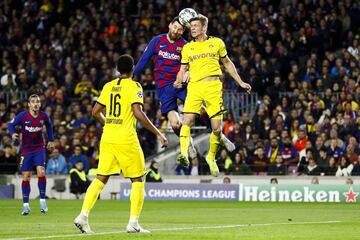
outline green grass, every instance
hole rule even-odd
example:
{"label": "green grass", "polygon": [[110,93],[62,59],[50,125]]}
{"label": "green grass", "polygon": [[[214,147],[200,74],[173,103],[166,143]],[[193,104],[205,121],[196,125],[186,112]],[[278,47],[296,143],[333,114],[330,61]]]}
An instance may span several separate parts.
{"label": "green grass", "polygon": [[[32,210],[29,216],[20,216],[22,203],[18,200],[0,200],[0,239],[40,239],[47,236],[53,236],[45,239],[154,239],[158,240],[165,239],[193,240],[208,239],[287,239],[360,239],[360,205],[347,203],[260,203],[226,202],[186,201],[146,201],[144,207],[140,222],[145,229],[153,230],[151,235],[128,234],[124,232],[129,217],[129,203],[125,201],[119,201],[101,200],[97,202],[90,217],[90,224],[93,231],[100,235],[86,236],[81,236],[78,231],[73,225],[73,220],[80,211],[82,201],[70,200],[48,200],[49,213],[45,215],[40,213],[38,201],[32,201],[30,205]],[[334,223],[315,223],[305,224],[305,222],[322,222],[325,221],[341,221]],[[226,229],[214,227],[228,225]],[[258,225],[277,223],[279,225]],[[231,228],[229,225],[242,225]],[[187,228],[180,230],[176,230],[172,228]]]}

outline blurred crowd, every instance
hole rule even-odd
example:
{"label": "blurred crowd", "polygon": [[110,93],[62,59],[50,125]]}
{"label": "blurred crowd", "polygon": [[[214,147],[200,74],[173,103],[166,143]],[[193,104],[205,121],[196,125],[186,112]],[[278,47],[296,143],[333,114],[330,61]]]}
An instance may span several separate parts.
{"label": "blurred crowd", "polygon": [[[208,33],[224,40],[230,57],[234,62],[243,80],[251,84],[260,99],[255,115],[243,114],[240,122],[235,122],[230,109],[224,120],[224,132],[237,146],[236,151],[229,153],[224,149],[220,150],[218,164],[225,174],[300,174],[351,175],[360,174],[359,166],[360,119],[359,110],[360,84],[359,54],[360,48],[360,4],[354,0],[323,0],[315,1],[279,0],[275,1],[255,0],[222,1],[218,0],[181,1],[149,0],[138,1],[122,0],[75,1],[67,0],[5,0],[0,2],[0,93],[11,93],[10,100],[0,100],[0,164],[11,172],[16,171],[16,166],[9,164],[17,161],[17,147],[12,144],[6,125],[17,113],[27,108],[27,103],[20,101],[17,92],[40,93],[43,108],[50,116],[54,125],[57,152],[48,155],[48,159],[63,156],[68,170],[80,158],[87,162],[84,166],[86,170],[96,167],[98,156],[98,145],[101,129],[91,116],[92,106],[104,84],[113,78],[115,62],[121,54],[127,53],[138,59],[153,36],[166,32],[170,21],[182,8],[191,7],[209,18]],[[159,128],[167,123],[160,114],[157,100],[151,95],[144,98],[144,110]],[[138,125],[140,139],[146,157],[156,152],[156,137]],[[144,90],[155,90],[151,64],[137,79],[142,83]],[[189,174],[204,174],[207,170],[201,155],[193,161],[193,167],[185,172]],[[222,76],[224,88],[241,91],[226,73]],[[183,36],[190,40],[188,32]]]}

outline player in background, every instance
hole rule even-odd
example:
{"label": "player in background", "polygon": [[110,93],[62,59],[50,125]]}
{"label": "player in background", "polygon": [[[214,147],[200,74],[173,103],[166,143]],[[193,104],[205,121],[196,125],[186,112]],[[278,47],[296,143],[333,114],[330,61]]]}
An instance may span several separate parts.
{"label": "player in background", "polygon": [[[175,17],[170,23],[168,33],[164,33],[156,36],[151,40],[141,57],[135,68],[134,73],[135,76],[139,75],[153,56],[154,68],[153,70],[158,97],[161,104],[161,113],[167,117],[175,134],[179,137],[182,124],[178,112],[177,98],[184,102],[187,94],[186,83],[177,89],[173,85],[176,79],[176,76],[180,68],[181,54],[183,47],[187,42],[182,36],[185,30],[184,26],[180,24],[179,17]],[[222,134],[221,137],[223,143],[230,152],[235,149],[235,145]],[[191,137],[190,140],[190,144],[188,150],[191,159],[197,156]]]}
{"label": "player in background", "polygon": [[[111,175],[118,175],[121,171],[125,178],[130,178],[132,185],[130,200],[130,218],[126,230],[131,233],[149,233],[149,231],[144,229],[139,225],[138,221],[142,208],[144,200],[144,182],[143,177],[146,173],[145,168],[144,156],[139,141],[136,130],[136,119],[140,122],[142,126],[146,128],[157,136],[161,143],[162,147],[167,147],[167,140],[163,134],[154,126],[143,111],[143,93],[141,85],[130,78],[133,76],[134,65],[134,61],[132,57],[128,55],[121,55],[117,63],[117,70],[121,75],[117,78],[105,84],[91,114],[104,126],[100,144],[100,152],[97,176],[92,182],[86,193],[81,212],[74,220],[74,224],[83,233],[92,233],[91,229],[88,222],[88,216],[98,197]],[[105,115],[101,112],[106,111]]]}
{"label": "player in background", "polygon": [[33,94],[28,99],[28,104],[29,110],[19,113],[9,124],[9,131],[12,136],[13,141],[17,141],[19,138],[19,134],[15,132],[15,127],[19,125],[21,128],[22,137],[21,148],[21,154],[20,169],[23,179],[22,184],[23,206],[22,215],[28,215],[30,212],[29,200],[30,190],[30,181],[33,168],[35,165],[38,178],[38,186],[40,194],[40,211],[47,214],[48,210],[45,199],[46,197],[46,188],[45,165],[46,156],[45,143],[43,136],[43,127],[45,123],[48,140],[47,148],[52,151],[54,148],[54,141],[52,125],[50,118],[45,112],[40,110],[41,104],[39,95]]}
{"label": "player in background", "polygon": [[[219,62],[220,60],[235,81],[248,92],[251,92],[251,86],[241,80],[232,61],[229,59],[224,42],[219,38],[207,36],[208,19],[204,16],[200,14],[190,20],[190,25],[191,35],[194,40],[184,46],[182,53],[181,67],[178,73],[174,86],[177,87],[181,86],[183,81],[187,82],[190,79],[187,89],[188,91],[184,107],[184,117],[180,135],[181,154],[177,157],[177,161],[184,164],[189,164],[187,150],[190,140],[191,127],[197,114],[199,114],[203,103],[205,103],[207,112],[211,120],[212,132],[210,136],[210,148],[206,160],[210,168],[211,173],[214,177],[219,175],[219,170],[215,161],[215,156],[221,139],[223,114],[225,110],[222,97],[222,82],[219,80],[222,73]],[[185,73],[189,68],[190,78],[184,78]]]}

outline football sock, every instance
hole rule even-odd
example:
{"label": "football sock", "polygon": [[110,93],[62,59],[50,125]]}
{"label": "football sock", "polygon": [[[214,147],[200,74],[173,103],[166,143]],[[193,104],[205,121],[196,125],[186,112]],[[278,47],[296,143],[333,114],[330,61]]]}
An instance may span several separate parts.
{"label": "football sock", "polygon": [[190,142],[190,132],[191,130],[189,126],[187,125],[183,125],[180,132],[180,140],[181,154],[186,155],[184,156],[188,157],[188,150]]}
{"label": "football sock", "polygon": [[210,144],[209,151],[207,157],[208,160],[215,160],[215,156],[217,152],[219,144],[220,144],[220,136],[215,135],[213,132],[212,132],[210,136]]}
{"label": "football sock", "polygon": [[30,182],[28,181],[23,180],[22,183],[22,189],[23,199],[23,203],[29,203],[30,186]]}
{"label": "football sock", "polygon": [[138,219],[140,215],[144,201],[144,187],[145,183],[143,182],[133,182],[132,185],[131,193],[130,198],[130,221],[133,222],[137,222]]}
{"label": "football sock", "polygon": [[99,180],[100,179],[95,178],[90,185],[87,190],[86,193],[82,207],[81,214],[85,215],[87,217],[95,204],[97,200],[99,195],[103,188],[104,188],[105,184]]}
{"label": "football sock", "polygon": [[38,177],[38,186],[40,195],[40,199],[45,199],[46,197],[46,177],[44,176],[42,177]]}

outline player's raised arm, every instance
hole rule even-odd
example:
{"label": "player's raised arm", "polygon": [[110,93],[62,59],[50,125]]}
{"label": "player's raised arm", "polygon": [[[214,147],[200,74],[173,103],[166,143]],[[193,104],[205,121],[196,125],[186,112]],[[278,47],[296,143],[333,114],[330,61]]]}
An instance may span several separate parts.
{"label": "player's raised arm", "polygon": [[238,74],[236,69],[233,63],[229,57],[227,56],[226,56],[222,58],[221,57],[221,61],[229,73],[236,82],[244,89],[249,93],[250,91],[251,93],[251,85],[242,81],[242,80],[239,74]]}
{"label": "player's raised arm", "polygon": [[164,135],[158,130],[148,118],[145,113],[144,113],[142,108],[142,104],[138,103],[133,103],[132,105],[132,109],[134,114],[136,118],[141,124],[144,127],[150,131],[158,137],[161,143],[162,147],[167,147],[168,143],[168,141]]}
{"label": "player's raised arm", "polygon": [[134,76],[136,76],[140,74],[151,58],[154,55],[155,51],[155,45],[158,40],[158,37],[154,38],[153,38],[145,49],[141,57],[135,67],[134,72]]}
{"label": "player's raised arm", "polygon": [[98,102],[96,102],[94,107],[93,108],[92,112],[92,116],[99,122],[103,125],[105,124],[105,117],[103,113],[103,111],[105,108],[106,107]]}

